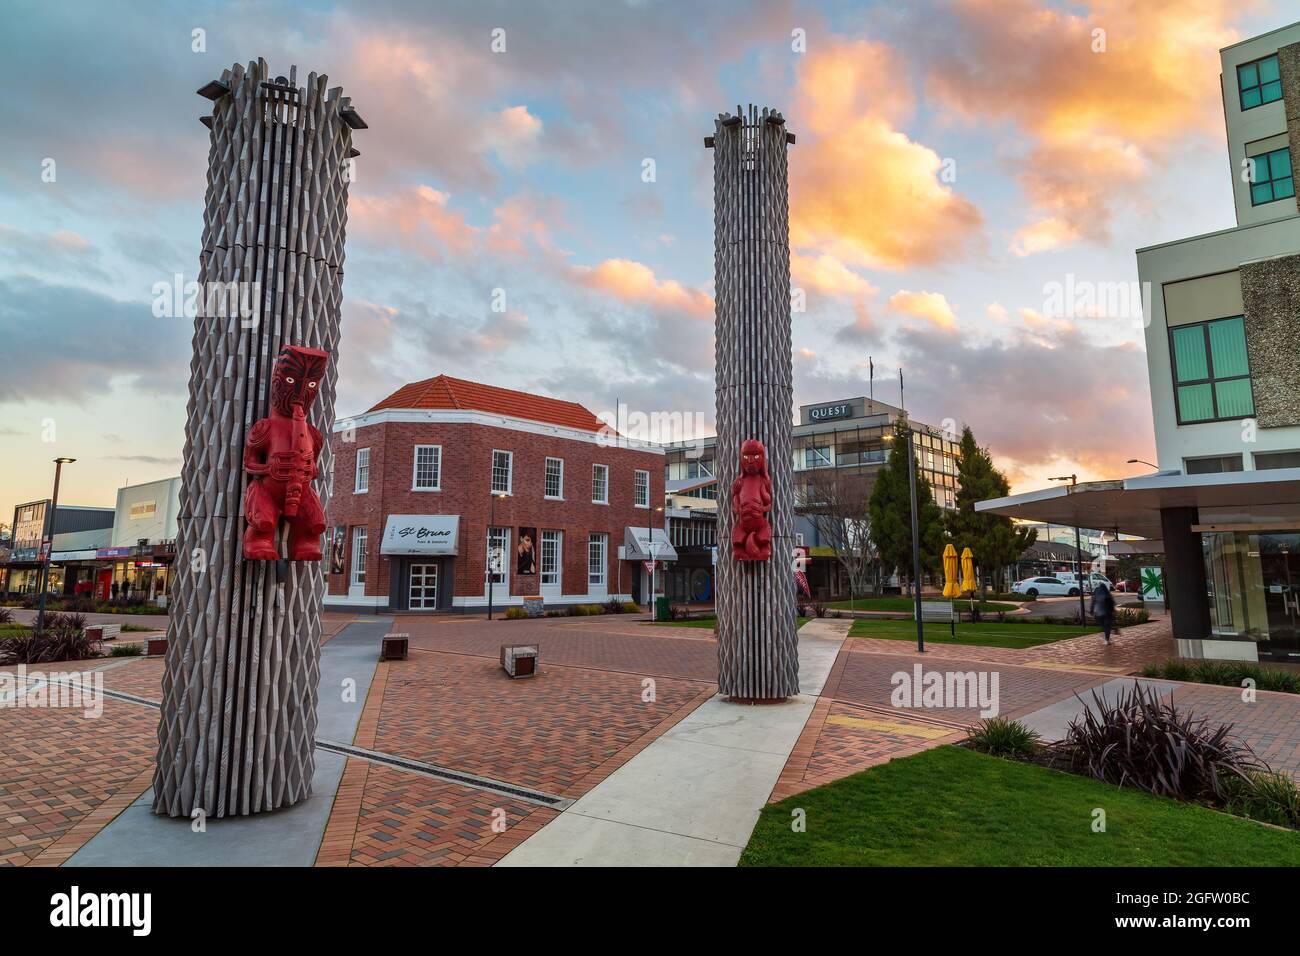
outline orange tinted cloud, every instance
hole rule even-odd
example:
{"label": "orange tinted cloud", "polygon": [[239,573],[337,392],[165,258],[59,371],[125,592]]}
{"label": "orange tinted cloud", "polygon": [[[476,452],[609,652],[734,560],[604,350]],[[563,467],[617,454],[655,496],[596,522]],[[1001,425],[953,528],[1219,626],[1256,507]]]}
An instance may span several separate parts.
{"label": "orange tinted cloud", "polygon": [[945,12],[953,21],[944,34],[955,39],[933,53],[927,93],[973,124],[1000,118],[1015,123],[1031,137],[1028,152],[1016,162],[1018,178],[1033,208],[1030,220],[1013,236],[1012,251],[1022,256],[1087,239],[1104,239],[1116,208],[1141,197],[1164,158],[1175,154],[1180,140],[1193,135],[1221,135],[1222,113],[1217,49],[1238,38],[1229,24],[1241,11],[1242,3],[1226,0],[1083,0],[1080,14],[1044,7],[1036,0],[956,0]]}
{"label": "orange tinted cloud", "polygon": [[856,266],[898,268],[937,261],[961,249],[979,228],[982,219],[976,207],[939,180],[943,159],[932,149],[914,141],[895,127],[911,115],[914,105],[905,65],[887,45],[866,40],[836,41],[815,47],[801,59],[791,117],[797,117],[799,141],[791,158],[791,244],[797,248],[817,251],[821,272],[830,275],[830,259]]}
{"label": "orange tinted cloud", "polygon": [[828,294],[857,296],[874,295],[878,289],[859,274],[848,268],[838,259],[830,255],[805,256],[792,251],[791,258],[791,276],[794,284]]}
{"label": "orange tinted cloud", "polygon": [[688,288],[675,280],[658,278],[652,269],[642,263],[625,259],[609,259],[594,267],[575,267],[574,274],[584,285],[612,296],[629,304],[649,306],[658,309],[685,314],[697,319],[711,320],[713,316],[713,299],[701,290]]}
{"label": "orange tinted cloud", "polygon": [[355,195],[349,198],[349,225],[362,234],[376,241],[398,243],[410,251],[440,260],[446,252],[463,255],[471,251],[479,240],[479,230],[467,222],[461,213],[450,208],[448,195],[425,184],[379,196]]}
{"label": "orange tinted cloud", "polygon": [[896,312],[922,319],[936,327],[943,330],[956,330],[956,315],[943,293],[927,292],[915,292],[908,290],[901,290],[890,297],[888,303]]}

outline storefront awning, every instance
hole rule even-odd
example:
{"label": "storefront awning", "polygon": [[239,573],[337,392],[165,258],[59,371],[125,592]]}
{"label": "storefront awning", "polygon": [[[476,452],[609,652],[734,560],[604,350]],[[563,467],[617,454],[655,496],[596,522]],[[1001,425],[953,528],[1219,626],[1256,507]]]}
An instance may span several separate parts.
{"label": "storefront awning", "polygon": [[625,560],[652,560],[651,545],[653,545],[653,559],[657,561],[676,561],[679,557],[664,529],[660,528],[649,529],[643,527],[629,527],[625,528],[624,552],[623,556]]}
{"label": "storefront awning", "polygon": [[72,561],[95,560],[98,554],[97,549],[82,549],[84,550],[53,551],[51,555],[51,561],[54,563]]}
{"label": "storefront awning", "polygon": [[380,554],[395,555],[456,555],[458,551],[459,515],[390,515],[387,520],[380,550]]}
{"label": "storefront awning", "polygon": [[1240,512],[1244,521],[1253,512],[1300,506],[1300,468],[1209,474],[1161,473],[1131,478],[1081,483],[1073,486],[1061,486],[975,503],[977,511],[1050,523],[1131,534],[1147,538],[1162,537],[1161,509],[1187,507]]}

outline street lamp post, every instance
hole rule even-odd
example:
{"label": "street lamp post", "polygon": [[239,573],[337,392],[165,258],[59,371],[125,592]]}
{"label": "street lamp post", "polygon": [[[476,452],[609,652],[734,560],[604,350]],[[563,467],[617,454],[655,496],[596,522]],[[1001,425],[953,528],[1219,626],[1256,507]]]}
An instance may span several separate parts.
{"label": "street lamp post", "polygon": [[[1076,582],[1078,586],[1080,611],[1080,626],[1086,625],[1086,614],[1084,598],[1084,589],[1082,575],[1082,558],[1081,553],[1080,530],[1076,522],[1074,529],[1076,552],[1075,562],[1076,570]],[[1068,476],[1061,476],[1049,478],[1054,481],[1069,481],[1072,487],[1077,486],[1077,474],[1072,474]]]}
{"label": "street lamp post", "polygon": [[50,511],[48,518],[48,537],[42,541],[42,561],[38,584],[39,596],[38,614],[36,624],[36,634],[42,634],[44,630],[46,594],[53,538],[55,533],[55,523],[57,516],[58,499],[62,465],[76,462],[75,458],[60,457],[53,460],[56,467]]}
{"label": "street lamp post", "polygon": [[1131,464],[1142,464],[1158,471],[1159,470],[1159,466],[1150,462],[1140,459],[1128,459],[1126,463]]}
{"label": "street lamp post", "polygon": [[[652,620],[655,620],[655,565],[653,531],[649,523],[652,518],[648,518],[648,524],[647,528],[648,536],[647,552],[650,560],[650,568],[649,577],[650,583],[648,604]],[[661,506],[654,509],[658,512],[664,512],[664,508]],[[666,513],[664,520],[666,525]]]}
{"label": "street lamp post", "polygon": [[488,619],[493,620],[493,588],[495,575],[499,572],[493,565],[493,557],[492,536],[495,525],[495,502],[499,497],[504,497],[504,493],[491,492],[490,511],[487,542],[488,612]]}
{"label": "street lamp post", "polygon": [[[918,514],[915,455],[912,430],[909,422],[907,432],[907,457],[910,501],[913,568],[914,614],[915,615],[918,652],[924,653],[924,642],[920,577],[921,573],[920,566],[919,518]],[[900,392],[901,390],[901,369],[900,371]]]}

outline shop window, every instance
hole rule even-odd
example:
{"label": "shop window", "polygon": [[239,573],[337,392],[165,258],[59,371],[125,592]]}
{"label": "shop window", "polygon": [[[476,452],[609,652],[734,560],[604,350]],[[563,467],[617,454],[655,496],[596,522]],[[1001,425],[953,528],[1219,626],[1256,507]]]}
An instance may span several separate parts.
{"label": "shop window", "polygon": [[415,445],[414,450],[413,475],[413,490],[440,490],[441,456],[441,445]]}
{"label": "shop window", "polygon": [[803,468],[808,469],[830,467],[833,463],[832,450],[827,446],[821,447],[805,447],[804,452],[804,459]]}
{"label": "shop window", "polygon": [[1254,409],[1243,318],[1238,316],[1202,323],[1175,327],[1170,330],[1170,343],[1178,421],[1179,425],[1247,417],[1254,415]]}
{"label": "shop window", "polygon": [[1282,99],[1282,89],[1278,56],[1275,54],[1237,67],[1237,73],[1241,110],[1247,110]]}
{"label": "shop window", "polygon": [[588,590],[605,588],[606,577],[608,537],[607,533],[593,533],[589,535],[588,556]]}
{"label": "shop window", "polygon": [[512,483],[512,462],[513,454],[509,451],[494,450],[492,454],[491,483],[491,492],[496,493],[510,494]]}
{"label": "shop window", "polygon": [[1252,164],[1250,183],[1250,190],[1252,207],[1295,196],[1289,148],[1285,147],[1249,158]]}
{"label": "shop window", "polygon": [[562,531],[544,530],[541,533],[541,551],[540,584],[547,586],[559,586],[561,582],[561,561]]}
{"label": "shop window", "polygon": [[368,531],[366,526],[355,526],[352,533],[352,559],[351,582],[352,586],[363,586],[366,578],[367,546]]}
{"label": "shop window", "polygon": [[545,461],[545,470],[544,493],[545,497],[557,500],[563,500],[563,471],[564,463],[563,459],[547,457]]}
{"label": "shop window", "polygon": [[1184,459],[1185,474],[1209,474],[1235,472],[1241,472],[1243,468],[1242,455],[1233,455],[1194,458]]}
{"label": "shop window", "polygon": [[1254,467],[1258,470],[1268,470],[1288,468],[1300,468],[1300,451],[1288,451],[1286,452],[1254,453],[1253,457]]}
{"label": "shop window", "polygon": [[363,493],[368,491],[370,471],[370,456],[371,450],[368,448],[358,449],[356,460],[355,471],[354,493]]}
{"label": "shop window", "polygon": [[510,539],[510,529],[503,527],[492,527],[488,529],[487,550],[487,559],[485,569],[485,576],[494,585],[501,585],[506,583],[506,565]]}

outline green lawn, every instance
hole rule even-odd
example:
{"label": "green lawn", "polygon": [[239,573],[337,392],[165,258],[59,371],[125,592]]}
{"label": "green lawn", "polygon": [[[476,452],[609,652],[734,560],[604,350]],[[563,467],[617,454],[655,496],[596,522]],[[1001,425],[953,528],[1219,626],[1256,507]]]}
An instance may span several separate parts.
{"label": "green lawn", "polygon": [[[1295,866],[1300,865],[1300,835],[1201,808],[1033,765],[995,758],[951,745],[894,761],[765,807],[740,862],[742,866]],[[806,833],[792,832],[792,812],[798,808],[806,812]],[[1092,832],[1095,808],[1105,810],[1105,833]]]}
{"label": "green lawn", "polygon": [[[829,603],[826,607],[843,610],[911,613],[914,608],[914,599],[905,597],[880,597],[868,598],[864,597],[850,601],[846,600]],[[991,612],[1017,610],[1019,604],[987,601],[975,603],[981,611]],[[970,608],[970,600],[956,602],[958,609],[967,613]],[[925,602],[939,599],[926,597]]]}
{"label": "green lawn", "polygon": [[[925,640],[930,643],[1013,648],[1020,649],[1049,643],[1099,631],[1095,626],[1085,627],[1038,623],[1014,624],[999,624],[995,622],[965,623],[956,624],[956,640],[952,636],[952,629],[948,623],[925,622],[924,627]],[[915,622],[911,620],[880,620],[859,619],[854,621],[849,633],[851,637],[873,638],[915,642],[916,636]]]}

